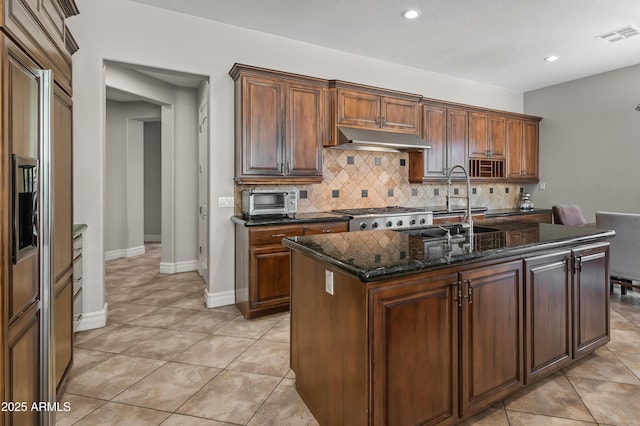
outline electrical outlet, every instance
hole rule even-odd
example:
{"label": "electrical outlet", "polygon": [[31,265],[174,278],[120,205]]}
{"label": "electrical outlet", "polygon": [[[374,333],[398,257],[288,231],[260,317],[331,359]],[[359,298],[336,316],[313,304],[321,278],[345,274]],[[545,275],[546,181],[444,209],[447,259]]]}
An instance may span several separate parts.
{"label": "electrical outlet", "polygon": [[546,188],[546,183],[544,182],[540,182],[539,185],[539,189],[541,190],[545,190]]}
{"label": "electrical outlet", "polygon": [[218,197],[218,207],[234,207],[234,197]]}
{"label": "electrical outlet", "polygon": [[325,291],[331,295],[334,295],[334,287],[333,276],[333,272],[328,270],[325,270]]}

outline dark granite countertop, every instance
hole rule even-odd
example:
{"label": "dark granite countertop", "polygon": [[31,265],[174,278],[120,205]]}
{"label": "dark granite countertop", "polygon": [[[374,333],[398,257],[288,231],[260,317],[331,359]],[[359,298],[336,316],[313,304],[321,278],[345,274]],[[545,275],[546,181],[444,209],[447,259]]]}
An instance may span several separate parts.
{"label": "dark granite countertop", "polygon": [[[589,243],[609,238],[615,235],[614,231],[603,230],[592,227],[573,227],[558,225],[510,221],[503,224],[489,225],[496,231],[483,233],[474,233],[472,245],[468,235],[453,235],[448,243],[446,238],[424,238],[419,235],[411,235],[415,230],[405,232],[401,231],[381,230],[353,232],[335,234],[284,238],[283,245],[358,277],[364,282],[376,281],[389,278],[423,272],[451,265],[518,255],[541,250],[556,248],[573,244]],[[482,222],[476,222],[476,226],[482,226]]]}
{"label": "dark granite countertop", "polygon": [[485,212],[485,217],[515,216],[520,215],[528,214],[545,213],[551,213],[552,210],[549,207],[548,209],[542,208],[536,208],[528,210],[521,210],[517,208],[512,208],[510,209],[490,209]]}
{"label": "dark granite countertop", "polygon": [[250,218],[246,218],[242,216],[233,216],[230,218],[232,222],[243,225],[248,227],[253,226],[266,226],[289,225],[308,223],[323,222],[347,221],[351,218],[348,216],[335,213],[323,212],[318,212],[316,213],[297,213],[289,215],[275,215],[261,216]]}
{"label": "dark granite countertop", "polygon": [[74,238],[83,233],[87,230],[87,225],[85,224],[73,224],[73,234]]}

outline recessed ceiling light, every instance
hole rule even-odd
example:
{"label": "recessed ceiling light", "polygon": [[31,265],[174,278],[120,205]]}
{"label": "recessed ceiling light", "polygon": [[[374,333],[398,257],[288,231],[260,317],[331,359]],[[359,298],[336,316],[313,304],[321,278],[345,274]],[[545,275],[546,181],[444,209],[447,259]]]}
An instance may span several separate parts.
{"label": "recessed ceiling light", "polygon": [[543,59],[548,62],[553,62],[558,60],[559,58],[559,56],[553,55],[546,57]]}
{"label": "recessed ceiling light", "polygon": [[410,9],[403,12],[402,12],[401,16],[405,18],[410,20],[418,18],[420,16],[420,12],[414,9]]}

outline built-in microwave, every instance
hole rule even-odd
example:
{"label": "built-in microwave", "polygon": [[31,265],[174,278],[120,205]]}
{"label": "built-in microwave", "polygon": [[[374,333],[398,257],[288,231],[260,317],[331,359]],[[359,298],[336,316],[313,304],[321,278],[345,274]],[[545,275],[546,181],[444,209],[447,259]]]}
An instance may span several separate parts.
{"label": "built-in microwave", "polygon": [[276,190],[255,189],[251,190],[242,190],[242,215],[249,216],[288,214],[297,213],[297,207],[298,192],[295,190]]}
{"label": "built-in microwave", "polygon": [[13,253],[12,257],[13,263],[15,263],[37,251],[38,243],[38,163],[35,158],[26,157],[14,154],[13,157],[13,172],[12,176],[13,196],[13,210],[12,214],[13,236]]}

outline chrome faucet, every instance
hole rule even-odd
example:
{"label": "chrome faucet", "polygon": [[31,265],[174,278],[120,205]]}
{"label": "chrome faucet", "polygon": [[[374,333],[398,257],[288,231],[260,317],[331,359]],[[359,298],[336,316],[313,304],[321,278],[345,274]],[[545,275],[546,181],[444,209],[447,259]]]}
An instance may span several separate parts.
{"label": "chrome faucet", "polygon": [[[463,227],[468,228],[471,235],[473,231],[473,222],[471,214],[470,194],[471,194],[470,182],[470,178],[468,173],[466,169],[463,165],[457,164],[449,169],[447,177],[447,191],[446,202],[447,212],[451,213],[452,209],[450,199],[453,198],[461,198],[466,199],[466,212],[467,222],[463,223]],[[460,168],[464,173],[466,180],[467,191],[466,196],[451,195],[451,189],[452,173],[455,168]]]}

